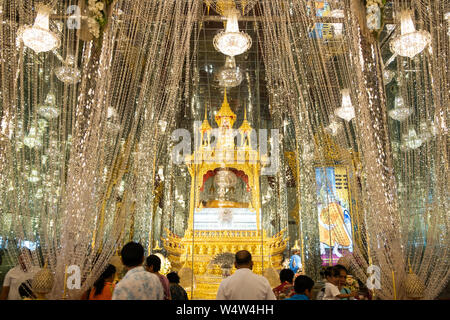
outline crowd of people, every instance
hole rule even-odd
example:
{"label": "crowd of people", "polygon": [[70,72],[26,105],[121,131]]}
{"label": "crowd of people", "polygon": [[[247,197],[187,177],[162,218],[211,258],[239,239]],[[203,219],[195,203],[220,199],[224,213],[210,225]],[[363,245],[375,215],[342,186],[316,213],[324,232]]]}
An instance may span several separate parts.
{"label": "crowd of people", "polygon": [[[341,300],[358,299],[358,291],[353,291],[348,288],[347,283],[348,272],[344,266],[340,265],[326,268],[322,273],[323,283],[317,290],[317,286],[311,278],[305,275],[297,275],[290,269],[284,269],[280,271],[280,284],[273,289],[266,278],[253,272],[253,263],[251,253],[242,249],[235,254],[235,266],[236,270],[233,275],[226,277],[220,284],[216,298],[218,300]],[[157,255],[144,256],[144,249],[140,243],[130,242],[121,249],[121,261],[127,272],[119,282],[115,281],[117,271],[115,265],[109,264],[90,289],[85,292],[81,299],[86,300],[188,300],[188,296],[184,288],[180,284],[180,276],[175,272],[170,272],[166,276],[160,273],[161,267],[161,260]],[[10,270],[7,274],[4,281],[0,299],[5,300],[35,299],[32,289],[32,278],[39,268],[28,270],[23,258],[30,254],[25,249],[19,257],[19,265]],[[313,293],[315,286],[318,293]]]}

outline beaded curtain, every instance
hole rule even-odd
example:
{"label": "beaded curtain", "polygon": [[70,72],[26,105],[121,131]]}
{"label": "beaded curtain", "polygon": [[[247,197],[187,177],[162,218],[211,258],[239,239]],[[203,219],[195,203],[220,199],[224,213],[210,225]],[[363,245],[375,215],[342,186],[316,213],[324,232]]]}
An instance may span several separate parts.
{"label": "beaded curtain", "polygon": [[[81,29],[68,28],[66,13],[69,5],[79,5],[87,10],[85,1],[41,1],[10,0],[1,2],[0,40],[1,44],[0,225],[1,246],[7,248],[12,261],[17,261],[18,247],[26,245],[25,240],[39,244],[28,264],[43,266],[47,262],[57,281],[49,298],[58,299],[63,296],[65,268],[73,264],[81,267],[82,288],[71,292],[69,298],[75,298],[88,288],[103,270],[117,247],[129,240],[139,241],[150,248],[155,175],[156,163],[164,151],[161,143],[175,126],[174,116],[182,103],[190,98],[189,82],[182,79],[190,75],[191,33],[200,17],[202,4],[222,14],[231,1],[104,1],[104,21],[98,39],[89,30],[89,25],[82,20]],[[343,18],[325,18],[311,13],[312,1],[243,1],[232,1],[242,14],[261,19],[257,26],[273,113],[287,113],[293,124],[298,171],[296,184],[299,207],[299,233],[307,273],[317,280],[320,264],[315,173],[314,166],[326,166],[324,146],[314,140],[327,127],[340,146],[360,153],[361,166],[349,167],[354,193],[358,199],[358,207],[353,218],[358,220],[354,251],[349,262],[352,273],[364,282],[368,279],[367,267],[372,264],[381,268],[381,290],[374,291],[377,297],[387,299],[407,297],[405,284],[409,261],[411,268],[425,283],[425,298],[435,298],[449,280],[448,135],[447,118],[449,84],[448,71],[449,40],[448,1],[417,0],[411,1],[396,0],[391,3],[394,23],[399,26],[398,12],[405,8],[414,9],[415,28],[429,31],[433,39],[430,48],[414,58],[396,57],[390,67],[378,38],[365,29],[365,14],[362,2],[354,0],[328,1],[331,8],[344,10]],[[48,4],[53,10],[50,27],[62,40],[61,47],[51,52],[37,54],[16,40],[20,26],[33,24],[38,3]],[[401,124],[386,116],[394,102],[382,73],[388,68],[396,74],[394,84],[408,106],[414,109],[413,115]],[[53,70],[64,63],[69,54],[75,57],[75,65],[81,72],[81,81],[77,84],[60,82]],[[343,23],[342,36],[324,41],[309,36],[313,25],[324,22]],[[334,111],[341,103],[340,91],[348,87],[357,118],[348,123],[334,117]],[[54,119],[45,119],[37,112],[49,92],[54,92],[60,115]],[[412,127],[419,132],[432,128],[419,148],[410,148],[401,142]]]}

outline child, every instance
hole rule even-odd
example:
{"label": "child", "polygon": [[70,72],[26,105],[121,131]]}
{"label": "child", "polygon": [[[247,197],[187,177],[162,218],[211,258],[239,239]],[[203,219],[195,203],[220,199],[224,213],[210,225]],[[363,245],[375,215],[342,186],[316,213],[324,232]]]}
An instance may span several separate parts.
{"label": "child", "polygon": [[323,300],[339,300],[345,298],[355,297],[357,294],[357,292],[353,292],[349,294],[344,294],[340,293],[340,291],[338,287],[340,279],[340,268],[332,267],[330,271],[331,272],[326,272],[327,280],[326,284],[325,285],[325,290]]}
{"label": "child", "polygon": [[295,291],[295,295],[291,297],[286,299],[287,300],[311,300],[312,298],[312,290],[314,285],[314,281],[310,278],[309,277],[304,275],[299,275],[295,280],[294,287]]}

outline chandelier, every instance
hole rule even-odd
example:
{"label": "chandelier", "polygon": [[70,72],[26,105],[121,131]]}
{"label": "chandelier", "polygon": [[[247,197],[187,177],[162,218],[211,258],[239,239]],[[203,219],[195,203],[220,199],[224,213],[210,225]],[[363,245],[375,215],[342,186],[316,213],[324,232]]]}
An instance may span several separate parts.
{"label": "chandelier", "polygon": [[335,136],[343,129],[343,127],[342,123],[337,122],[335,118],[332,116],[330,116],[330,124],[326,127],[326,131],[332,135]]}
{"label": "chandelier", "polygon": [[32,169],[30,175],[28,179],[29,182],[35,183],[40,181],[41,179],[39,172],[35,169]]}
{"label": "chandelier", "polygon": [[397,36],[391,41],[390,46],[391,50],[398,55],[411,58],[423,51],[426,46],[431,43],[431,36],[429,32],[425,31],[416,31],[414,24],[411,17],[411,13],[408,11],[402,11],[400,15],[401,23],[401,35]]}
{"label": "chandelier", "polygon": [[225,31],[222,31],[214,37],[213,42],[215,49],[228,56],[234,56],[239,55],[247,51],[252,45],[252,41],[250,36],[244,32],[239,32],[238,20],[238,16],[239,12],[235,9],[230,9],[227,14],[227,21]]}
{"label": "chandelier", "polygon": [[37,9],[38,13],[35,21],[33,26],[25,26],[19,30],[18,37],[25,43],[23,44],[38,53],[45,52],[53,50],[59,47],[61,43],[60,38],[53,32],[49,30],[49,19],[51,11],[49,7],[41,5]]}
{"label": "chandelier", "polygon": [[391,70],[386,69],[384,70],[383,71],[383,77],[386,85],[390,83],[393,79],[395,75],[395,72]]}
{"label": "chandelier", "polygon": [[353,105],[352,105],[350,96],[349,89],[344,89],[341,91],[342,97],[342,103],[341,107],[335,110],[335,114],[339,117],[347,121],[348,121],[352,120],[355,116],[355,111]]}
{"label": "chandelier", "polygon": [[404,101],[402,97],[398,95],[395,98],[395,102],[394,104],[395,108],[388,113],[391,118],[393,119],[401,122],[405,120],[412,114],[412,110],[404,105]]}
{"label": "chandelier", "polygon": [[65,65],[64,65],[60,67],[56,68],[55,73],[58,79],[61,81],[65,83],[76,83],[81,80],[80,79],[81,72],[75,67],[75,59],[73,55],[67,55],[65,62]]}
{"label": "chandelier", "polygon": [[53,93],[49,93],[46,98],[44,104],[40,105],[38,109],[38,114],[47,119],[50,120],[54,119],[58,117],[60,113],[60,111],[56,105],[56,99],[54,94]]}
{"label": "chandelier", "polygon": [[408,130],[408,134],[403,135],[403,142],[406,147],[410,149],[415,149],[419,148],[422,144],[423,143],[422,139],[418,136],[415,129],[410,127]]}
{"label": "chandelier", "polygon": [[38,148],[42,147],[43,144],[42,139],[42,134],[41,129],[40,131],[36,122],[34,122],[31,126],[28,134],[23,140],[23,144],[29,147],[29,148],[33,148],[37,147]]}
{"label": "chandelier", "polygon": [[225,64],[222,68],[220,68],[216,75],[216,78],[219,83],[219,86],[224,87],[231,88],[240,85],[243,79],[243,75],[240,69],[236,67],[235,58],[232,56],[227,56]]}

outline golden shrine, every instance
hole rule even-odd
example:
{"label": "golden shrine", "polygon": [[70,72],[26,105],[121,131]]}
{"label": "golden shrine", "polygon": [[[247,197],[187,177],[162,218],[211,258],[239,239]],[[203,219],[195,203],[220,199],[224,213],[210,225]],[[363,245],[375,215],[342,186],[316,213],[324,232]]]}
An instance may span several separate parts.
{"label": "golden shrine", "polygon": [[[240,250],[247,250],[252,254],[254,263],[253,271],[264,275],[273,281],[275,270],[281,268],[282,255],[287,243],[284,230],[271,237],[267,235],[261,224],[261,210],[259,180],[262,167],[268,164],[268,157],[260,154],[258,150],[253,148],[250,142],[250,136],[253,129],[244,115],[244,120],[238,131],[241,137],[240,144],[235,144],[233,126],[236,120],[236,116],[229,106],[225,89],[223,105],[214,118],[219,128],[213,130],[208,121],[205,108],[205,118],[199,129],[201,141],[200,146],[193,153],[185,158],[191,177],[190,202],[188,226],[182,238],[167,230],[167,238],[162,239],[173,269],[179,272],[182,284],[193,299],[215,299],[219,285],[223,278],[223,271],[221,267],[212,263],[213,258],[222,253],[234,253]],[[232,198],[237,193],[240,199]],[[234,265],[229,272],[234,273]]]}

